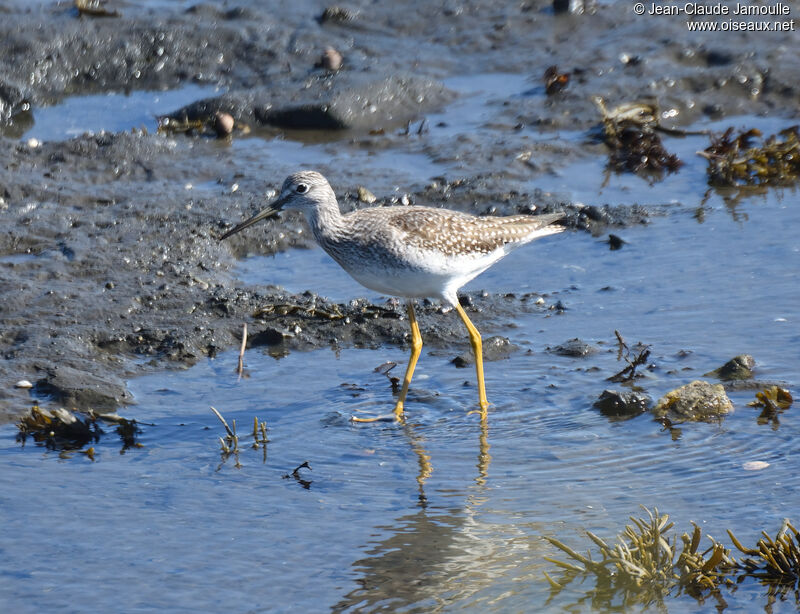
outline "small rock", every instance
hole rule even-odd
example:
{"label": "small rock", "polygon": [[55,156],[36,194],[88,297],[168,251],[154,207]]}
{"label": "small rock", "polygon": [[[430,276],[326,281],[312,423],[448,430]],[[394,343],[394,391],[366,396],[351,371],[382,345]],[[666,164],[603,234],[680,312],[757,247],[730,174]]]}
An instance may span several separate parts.
{"label": "small rock", "polygon": [[16,382],[15,385],[16,388],[25,389],[29,389],[33,387],[33,384],[29,381],[24,379]]}
{"label": "small rock", "polygon": [[557,14],[570,12],[571,13],[581,11],[583,3],[582,0],[553,0],[552,4],[554,12]]}
{"label": "small rock", "polygon": [[342,54],[332,47],[327,47],[320,58],[319,65],[326,70],[333,72],[337,71],[341,68],[343,60]]}
{"label": "small rock", "polygon": [[669,392],[660,399],[654,409],[655,416],[660,418],[668,415],[678,420],[701,421],[715,419],[733,411],[733,404],[727,396],[724,387],[720,384],[711,384],[702,380],[697,380]]}
{"label": "small rock", "polygon": [[215,113],[214,118],[213,127],[217,137],[222,138],[229,136],[232,133],[234,125],[234,119],[230,114],[219,111]]}
{"label": "small rock", "polygon": [[363,186],[359,186],[357,192],[359,201],[369,204],[374,203],[377,199],[373,193]]}
{"label": "small rock", "polygon": [[596,352],[597,351],[595,347],[583,341],[578,338],[574,338],[560,345],[553,347],[548,347],[547,351],[563,356],[574,357],[578,358],[587,356]]}
{"label": "small rock", "polygon": [[615,390],[604,390],[595,402],[593,406],[601,411],[605,416],[615,418],[631,418],[646,412],[649,408],[652,401],[648,395],[634,391],[624,392],[619,392]]}
{"label": "small rock", "polygon": [[717,369],[703,375],[713,377],[726,381],[751,379],[754,375],[752,370],[755,366],[755,362],[752,356],[746,354],[742,354],[735,357]]}
{"label": "small rock", "polygon": [[108,374],[101,377],[66,366],[57,366],[47,370],[47,376],[37,381],[34,389],[38,395],[51,395],[55,401],[64,405],[81,409],[93,409],[98,410],[117,409],[120,405],[131,402],[123,381],[112,375]]}
{"label": "small rock", "polygon": [[[484,361],[489,362],[505,359],[520,348],[516,345],[511,343],[509,339],[501,336],[494,336],[482,341]],[[471,350],[458,355],[451,362],[458,368],[464,368],[474,364],[474,357]]]}
{"label": "small rock", "polygon": [[288,330],[272,327],[268,327],[251,335],[248,338],[248,346],[253,347],[278,345],[295,336],[295,334]]}
{"label": "small rock", "polygon": [[608,239],[609,248],[613,251],[621,249],[624,244],[626,243],[623,239],[618,236],[614,234],[609,234]]}
{"label": "small rock", "polygon": [[355,20],[357,16],[357,12],[350,8],[337,5],[333,5],[326,8],[323,12],[317,19],[320,24],[331,23],[344,23]]}

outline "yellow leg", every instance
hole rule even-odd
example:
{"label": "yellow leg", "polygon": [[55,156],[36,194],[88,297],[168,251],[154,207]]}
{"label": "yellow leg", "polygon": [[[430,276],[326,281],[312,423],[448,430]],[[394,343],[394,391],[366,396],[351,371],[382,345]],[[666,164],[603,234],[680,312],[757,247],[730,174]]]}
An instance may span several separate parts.
{"label": "yellow leg", "polygon": [[456,300],[455,308],[468,330],[471,344],[475,359],[476,371],[478,385],[480,412],[482,420],[486,418],[489,404],[486,395],[483,369],[482,346],[481,338],[480,334],[468,317],[461,305]]}
{"label": "yellow leg", "polygon": [[[406,370],[402,387],[396,404],[394,410],[394,417],[397,421],[402,422],[404,415],[404,404],[416,364],[420,355],[423,343],[418,324],[415,315],[413,305],[410,301],[407,305],[407,311],[411,328],[412,338],[411,353]],[[382,416],[375,418],[368,418],[352,417],[351,420],[355,422],[372,422],[385,420],[388,416]]]}
{"label": "yellow leg", "polygon": [[418,324],[415,315],[412,302],[407,302],[407,310],[412,334],[411,347],[411,353],[405,374],[399,397],[394,409],[394,414],[398,420],[403,420],[404,404],[417,361],[420,355],[423,343]]}

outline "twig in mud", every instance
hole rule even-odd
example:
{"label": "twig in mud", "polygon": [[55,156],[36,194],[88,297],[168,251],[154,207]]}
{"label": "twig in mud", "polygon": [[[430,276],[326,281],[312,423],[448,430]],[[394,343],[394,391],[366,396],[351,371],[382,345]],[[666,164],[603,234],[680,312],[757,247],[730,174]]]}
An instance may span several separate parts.
{"label": "twig in mud", "polygon": [[247,324],[244,322],[243,327],[242,338],[238,360],[237,371],[238,379],[241,379],[243,372],[243,361],[244,353],[246,348],[247,336]]}
{"label": "twig in mud", "polygon": [[229,437],[234,438],[234,433],[231,429],[226,421],[219,411],[212,406],[210,408],[215,415],[216,415],[223,425]]}
{"label": "twig in mud", "polygon": [[607,379],[608,381],[619,382],[624,382],[631,381],[637,377],[636,370],[639,366],[645,365],[650,355],[650,346],[639,344],[640,352],[631,360],[632,351],[627,345],[619,332],[615,329],[614,333],[619,343],[617,360],[625,360],[627,366],[617,373]]}

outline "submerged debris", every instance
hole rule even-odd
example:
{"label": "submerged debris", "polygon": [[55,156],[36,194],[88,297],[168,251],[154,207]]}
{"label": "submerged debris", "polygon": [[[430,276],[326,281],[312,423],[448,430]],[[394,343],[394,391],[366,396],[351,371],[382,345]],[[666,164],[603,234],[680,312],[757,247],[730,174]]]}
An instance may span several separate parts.
{"label": "submerged debris", "polygon": [[679,554],[677,537],[670,535],[671,524],[668,516],[643,508],[648,513],[646,518],[630,518],[633,524],[627,526],[613,546],[587,530],[586,534],[599,550],[599,559],[593,559],[591,551],[584,556],[554,537],[544,538],[568,555],[576,564],[548,557],[544,558],[564,571],[557,581],[545,572],[553,596],[577,578],[595,575],[596,585],[588,590],[595,606],[624,606],[661,604],[665,596],[685,592],[702,603],[708,595],[723,603],[721,588],[733,588],[747,577],[755,578],[768,586],[770,598],[777,593],[784,596],[794,590],[796,603],[800,602],[800,534],[787,519],[773,540],[765,532],[754,548],[745,548],[731,531],[727,532],[734,546],[748,557],[738,561],[734,558],[731,550],[710,536],[706,536],[711,545],[701,551],[702,530],[692,522],[693,531],[681,534]]}
{"label": "submerged debris", "polygon": [[185,134],[192,136],[203,136],[219,138],[229,137],[235,133],[244,135],[250,133],[250,127],[242,122],[236,120],[232,114],[227,112],[218,110],[211,114],[194,117],[190,120],[187,116],[179,117],[161,116],[157,117],[158,133],[166,135]]}
{"label": "submerged debris", "polygon": [[[16,439],[24,446],[29,435],[38,444],[55,451],[76,451],[91,443],[97,443],[105,432],[100,426],[100,421],[117,425],[116,431],[123,443],[122,453],[132,447],[142,447],[142,444],[136,441],[136,436],[142,432],[136,421],[127,419],[115,414],[98,414],[90,410],[85,416],[62,408],[49,410],[34,405],[28,413],[22,416],[17,426],[19,430]],[[85,453],[94,461],[94,448],[89,448]]]}
{"label": "submerged debris", "polygon": [[745,186],[786,185],[795,182],[800,176],[800,134],[798,126],[793,126],[761,140],[761,144],[756,146],[752,141],[757,137],[761,137],[762,133],[757,128],[735,134],[733,126],[720,136],[712,138],[711,145],[699,154],[708,160],[707,174],[709,183],[715,186]]}
{"label": "submerged debris", "polygon": [[552,95],[561,91],[568,85],[570,77],[569,73],[559,73],[558,69],[556,65],[552,65],[545,70],[543,77],[545,84],[545,90],[547,95]]}
{"label": "submerged debris", "polygon": [[310,472],[312,469],[308,461],[304,461],[304,462],[297,466],[290,474],[286,474],[281,477],[284,479],[294,478],[297,483],[301,485],[304,489],[309,490],[311,485],[314,481],[304,479],[300,473],[300,469],[307,468]]}
{"label": "submerged debris", "polygon": [[642,376],[636,373],[636,369],[641,366],[646,365],[650,355],[650,346],[640,343],[637,344],[633,350],[629,347],[617,329],[614,333],[617,339],[618,345],[617,361],[623,360],[628,364],[622,370],[606,379],[613,382],[627,382]]}
{"label": "submerged debris", "polygon": [[666,151],[656,130],[659,129],[658,118],[659,114],[657,105],[653,103],[639,102],[622,104],[608,111],[602,98],[596,96],[595,101],[603,115],[603,140],[611,150],[609,156],[610,166],[619,172],[626,171],[637,173],[644,172],[654,172],[659,173],[675,171],[683,164],[677,156]]}
{"label": "submerged debris", "polygon": [[654,413],[657,418],[669,416],[675,420],[686,421],[702,421],[715,420],[733,411],[733,405],[721,384],[712,384],[698,379],[692,382],[667,393],[657,402]]}

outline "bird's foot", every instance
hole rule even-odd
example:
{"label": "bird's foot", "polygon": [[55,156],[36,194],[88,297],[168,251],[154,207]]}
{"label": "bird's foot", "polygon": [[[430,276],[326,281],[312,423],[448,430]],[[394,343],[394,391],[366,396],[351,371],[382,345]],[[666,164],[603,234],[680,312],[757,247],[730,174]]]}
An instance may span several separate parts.
{"label": "bird's foot", "polygon": [[355,416],[351,416],[351,421],[354,422],[364,423],[377,422],[389,422],[393,421],[402,424],[404,423],[404,417],[403,404],[402,402],[398,402],[395,407],[392,414],[385,414],[373,417],[363,418]]}
{"label": "bird's foot", "polygon": [[488,416],[488,404],[485,406],[481,406],[481,408],[467,412],[468,417],[470,415],[476,414],[480,415],[481,421],[487,420]]}

